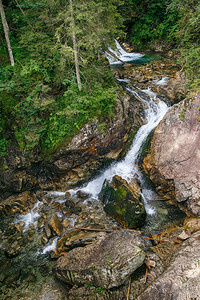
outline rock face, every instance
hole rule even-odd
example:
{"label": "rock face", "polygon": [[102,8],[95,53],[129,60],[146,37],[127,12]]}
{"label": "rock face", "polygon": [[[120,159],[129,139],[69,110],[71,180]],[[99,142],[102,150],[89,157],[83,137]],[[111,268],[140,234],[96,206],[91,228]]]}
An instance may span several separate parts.
{"label": "rock face", "polygon": [[183,243],[179,250],[174,256],[170,265],[165,272],[146,289],[144,293],[137,298],[137,300],[157,300],[164,299],[171,300],[194,299],[199,299],[200,279],[200,231],[198,231],[189,239]]}
{"label": "rock face", "polygon": [[86,283],[94,286],[108,289],[119,286],[144,262],[145,254],[141,247],[143,248],[144,244],[139,232],[132,232],[124,230],[120,230],[107,235],[106,237],[101,239],[96,243],[86,247],[73,249],[62,257],[55,263],[53,271],[57,278],[70,284],[76,284],[81,285]]}
{"label": "rock face", "polygon": [[143,166],[145,171],[150,177],[150,178],[155,184],[159,193],[166,195],[167,193],[167,198],[171,197],[175,199],[189,210],[193,214],[200,216],[200,135],[200,113],[199,109],[200,105],[200,94],[195,99],[189,100],[185,100],[173,106],[161,122],[156,129],[151,145],[150,152],[144,160]]}
{"label": "rock face", "polygon": [[103,202],[105,206],[104,207],[105,212],[115,219],[118,223],[129,228],[135,228],[140,226],[144,224],[146,215],[145,209],[143,204],[139,201],[140,197],[140,188],[136,180],[137,179],[133,179],[130,184],[119,176],[115,175],[111,183],[105,181],[101,192],[99,197]]}
{"label": "rock face", "polygon": [[0,157],[0,164],[1,168],[0,177],[0,200],[3,200],[14,193],[21,193],[25,191],[31,191],[38,187],[44,190],[65,190],[90,177],[92,173],[100,167],[107,161],[116,159],[124,153],[126,149],[126,144],[129,144],[129,138],[135,134],[144,121],[142,116],[143,108],[142,104],[135,98],[122,91],[117,100],[116,109],[114,118],[107,118],[102,124],[99,120],[95,120],[85,125],[66,147],[65,145],[58,151],[50,156],[52,157],[47,159],[41,157],[39,148],[31,153],[21,149],[14,143],[8,147],[6,157]]}

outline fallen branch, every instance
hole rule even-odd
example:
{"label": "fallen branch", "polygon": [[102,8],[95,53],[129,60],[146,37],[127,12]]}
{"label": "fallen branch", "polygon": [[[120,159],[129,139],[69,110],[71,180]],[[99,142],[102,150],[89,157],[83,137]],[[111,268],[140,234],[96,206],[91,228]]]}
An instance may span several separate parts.
{"label": "fallen branch", "polygon": [[145,227],[147,232],[149,236],[149,238],[151,238],[153,245],[157,245],[157,241],[155,241],[155,240],[150,232],[147,227]]}
{"label": "fallen branch", "polygon": [[145,278],[144,283],[145,284],[147,280],[148,270],[148,268],[146,268]]}
{"label": "fallen branch", "polygon": [[146,255],[147,259],[147,260],[144,261],[149,271],[151,270],[151,268],[149,264],[150,259],[148,255]]}
{"label": "fallen branch", "polygon": [[117,230],[110,230],[100,229],[90,228],[76,227],[72,227],[70,228],[81,230],[90,231],[105,232],[106,232],[110,233],[115,231]]}
{"label": "fallen branch", "polygon": [[[164,240],[160,239],[156,241],[157,242],[170,242],[168,240]],[[155,242],[155,239],[154,238],[142,237],[145,239],[149,240],[153,240]]]}
{"label": "fallen branch", "polygon": [[131,278],[130,276],[128,289],[127,296],[127,300],[129,300],[130,289],[131,283]]}

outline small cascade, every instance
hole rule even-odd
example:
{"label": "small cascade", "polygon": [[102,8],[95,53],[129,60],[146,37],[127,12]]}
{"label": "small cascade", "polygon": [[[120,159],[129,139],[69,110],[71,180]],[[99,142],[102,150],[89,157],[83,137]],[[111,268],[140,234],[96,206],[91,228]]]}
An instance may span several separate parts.
{"label": "small cascade", "polygon": [[[110,46],[108,49],[109,51],[115,55],[113,57],[110,53],[106,52],[106,56],[109,61],[110,65],[122,63],[119,61],[127,62],[134,61],[132,60],[137,60],[143,57],[145,55],[138,53],[133,53],[135,52],[130,53],[126,52],[121,46],[117,40],[115,40],[116,49],[113,50]],[[116,58],[117,56],[119,59],[118,61]]]}
{"label": "small cascade", "polygon": [[32,224],[34,224],[35,228],[37,225],[37,221],[40,216],[39,212],[39,208],[41,204],[41,202],[39,201],[37,201],[33,208],[30,212],[25,215],[22,215],[17,218],[17,220],[15,220],[14,224],[21,222],[24,222],[25,224],[23,229],[24,231]]}
{"label": "small cascade", "polygon": [[163,79],[157,80],[153,80],[152,82],[156,85],[167,85],[168,83],[169,77],[167,76],[165,77],[161,78]]}

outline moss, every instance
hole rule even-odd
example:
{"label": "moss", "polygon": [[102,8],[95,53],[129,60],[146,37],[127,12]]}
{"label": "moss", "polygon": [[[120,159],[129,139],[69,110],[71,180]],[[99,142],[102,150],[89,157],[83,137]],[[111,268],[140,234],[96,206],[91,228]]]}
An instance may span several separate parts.
{"label": "moss", "polygon": [[150,133],[142,146],[140,157],[139,161],[139,165],[142,164],[143,161],[145,157],[146,157],[150,150],[151,143],[155,130],[152,130],[154,131],[150,131],[152,132]]}
{"label": "moss", "polygon": [[179,114],[179,119],[182,121],[184,121],[185,117],[185,109],[182,109],[180,115]]}
{"label": "moss", "polygon": [[115,219],[120,225],[130,228],[136,228],[143,225],[145,220],[146,214],[144,206],[141,202],[135,199],[130,191],[121,182],[114,180],[115,188],[109,184],[106,180],[102,190],[100,194],[100,198],[103,202],[105,204],[104,208],[105,212]]}

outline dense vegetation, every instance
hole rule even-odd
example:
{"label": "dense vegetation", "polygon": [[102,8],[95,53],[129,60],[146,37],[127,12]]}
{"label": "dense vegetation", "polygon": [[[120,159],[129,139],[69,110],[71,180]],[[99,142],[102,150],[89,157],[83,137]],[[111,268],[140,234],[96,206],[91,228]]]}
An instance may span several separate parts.
{"label": "dense vegetation", "polygon": [[200,47],[199,43],[200,27],[200,2],[197,0],[146,0],[142,1],[138,0],[127,0],[121,8],[122,14],[124,20],[125,28],[128,34],[129,40],[134,44],[136,48],[141,48],[148,47],[155,42],[164,46],[174,48],[179,50],[181,54],[179,61],[187,75],[189,80],[189,86],[200,90]]}
{"label": "dense vegetation", "polygon": [[[196,88],[200,87],[200,49],[199,44],[200,22],[200,5],[198,0],[127,0],[123,1],[111,0],[75,0],[71,1],[61,0],[2,0],[10,31],[9,35],[15,62],[14,68],[10,64],[7,47],[2,24],[0,24],[0,62],[2,66],[0,70],[0,155],[5,155],[8,142],[15,139],[21,148],[29,150],[36,149],[45,152],[52,151],[70,139],[81,127],[88,120],[98,118],[103,119],[112,115],[114,108],[117,88],[110,72],[101,54],[113,42],[115,36],[122,36],[122,29],[127,33],[127,39],[138,48],[150,46],[154,41],[170,43],[171,47],[181,49],[181,61],[190,81],[190,85]],[[75,67],[75,62],[80,72],[81,88],[77,86],[77,71]],[[76,45],[78,56],[78,63],[74,57],[74,36],[76,40]],[[73,5],[73,16],[70,10],[70,1]]]}

